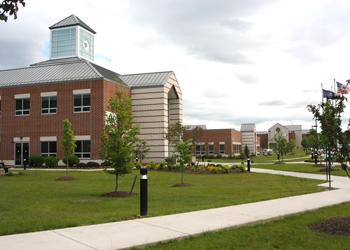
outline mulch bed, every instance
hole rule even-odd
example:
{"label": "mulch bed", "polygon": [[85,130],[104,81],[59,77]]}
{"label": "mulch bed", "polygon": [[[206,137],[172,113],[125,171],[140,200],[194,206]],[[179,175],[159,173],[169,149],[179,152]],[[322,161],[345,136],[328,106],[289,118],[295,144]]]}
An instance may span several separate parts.
{"label": "mulch bed", "polygon": [[123,191],[114,192],[116,191],[112,192],[111,192],[103,194],[102,196],[107,197],[119,197],[123,198],[130,197],[134,195],[136,195],[136,193],[131,193]]}
{"label": "mulch bed", "polygon": [[188,187],[192,186],[192,184],[188,184],[185,183],[181,184],[176,184],[171,187]]}
{"label": "mulch bed", "polygon": [[57,178],[56,177],[56,181],[71,181],[79,179],[78,178],[70,176],[62,176]]}
{"label": "mulch bed", "polygon": [[314,231],[326,233],[334,235],[341,235],[350,236],[350,217],[336,217],[324,221],[320,223],[317,223],[309,225],[309,228]]}

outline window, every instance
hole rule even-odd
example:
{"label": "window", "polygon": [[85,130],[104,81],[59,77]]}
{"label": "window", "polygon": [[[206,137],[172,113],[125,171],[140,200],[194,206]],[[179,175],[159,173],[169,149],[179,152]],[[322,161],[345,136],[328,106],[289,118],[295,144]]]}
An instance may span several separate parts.
{"label": "window", "polygon": [[41,99],[41,113],[44,114],[53,114],[57,113],[57,96],[42,96]]}
{"label": "window", "polygon": [[90,144],[91,144],[90,140],[77,140],[76,143],[77,148],[76,146],[75,154],[79,157],[77,158],[85,159],[89,159],[91,157],[90,148]]}
{"label": "window", "polygon": [[55,156],[56,158],[57,152],[56,141],[41,141],[41,155],[45,157],[50,156]]}
{"label": "window", "polygon": [[51,57],[53,58],[66,57],[74,56],[76,53],[76,28],[74,27],[75,28],[70,28],[55,30],[52,31],[51,40]]}
{"label": "window", "polygon": [[204,146],[206,145],[202,144],[196,144],[196,155],[204,155],[205,154],[205,150]]}
{"label": "window", "polygon": [[236,154],[240,154],[241,152],[241,145],[239,144],[233,144],[233,153]]}
{"label": "window", "polygon": [[19,116],[24,115],[29,115],[30,109],[30,98],[17,98],[19,99],[15,99],[16,106],[16,110],[15,114]]}
{"label": "window", "polygon": [[225,153],[225,144],[220,144],[219,152],[220,150],[220,152],[218,153],[223,154]]}
{"label": "window", "polygon": [[208,153],[209,155],[214,154],[214,144],[208,144]]}
{"label": "window", "polygon": [[74,112],[89,112],[90,110],[91,105],[90,100],[90,93],[85,93],[87,94],[74,94]]}

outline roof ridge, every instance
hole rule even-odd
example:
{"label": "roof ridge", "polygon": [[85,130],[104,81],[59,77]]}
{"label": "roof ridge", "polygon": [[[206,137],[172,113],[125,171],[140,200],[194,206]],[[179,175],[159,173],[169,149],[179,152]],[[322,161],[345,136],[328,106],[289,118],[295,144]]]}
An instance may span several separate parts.
{"label": "roof ridge", "polygon": [[99,77],[104,78],[102,74],[99,72],[98,71],[95,67],[94,68],[92,64],[91,66],[91,62],[87,60],[85,60],[85,63],[89,64],[88,65]]}
{"label": "roof ridge", "polygon": [[126,74],[121,74],[121,76],[125,76],[136,75],[153,74],[166,73],[174,73],[174,71],[170,70],[171,71],[167,71],[151,72],[138,73]]}

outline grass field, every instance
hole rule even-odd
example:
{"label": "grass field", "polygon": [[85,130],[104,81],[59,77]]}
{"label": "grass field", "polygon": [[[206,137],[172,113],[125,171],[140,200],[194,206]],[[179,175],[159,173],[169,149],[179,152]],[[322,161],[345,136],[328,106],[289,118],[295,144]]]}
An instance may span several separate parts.
{"label": "grass field", "polygon": [[[8,176],[0,176],[0,235],[42,230],[115,221],[135,218],[139,213],[139,194],[126,198],[107,198],[100,195],[114,190],[114,176],[101,172],[70,172],[69,175],[80,179],[73,181],[54,181],[58,177],[64,175],[64,172],[27,171],[23,175],[7,177]],[[320,181],[262,174],[218,174],[214,175],[200,174],[185,174],[185,182],[194,186],[183,188],[174,188],[173,185],[180,181],[180,173],[158,172],[149,172],[149,215],[153,216],[183,212],[250,202],[258,201],[319,191],[322,189],[316,186]],[[131,185],[135,173],[122,177],[121,182],[121,190],[128,191]],[[139,192],[138,180],[134,191]]]}
{"label": "grass field", "polygon": [[186,238],[182,240],[176,240],[166,243],[162,243],[152,246],[147,247],[144,249],[162,249],[166,250],[183,249],[235,249],[239,250],[243,249],[248,250],[252,249],[259,250],[281,249],[286,250],[298,249],[299,250],[321,249],[334,250],[341,250],[350,249],[350,236],[331,235],[312,231],[307,227],[311,224],[320,222],[326,219],[334,217],[350,217],[350,203],[346,203],[340,205],[324,208],[318,210],[296,215],[289,216],[284,219],[273,221],[255,225],[246,226],[234,229],[229,229],[205,234],[193,237]]}
{"label": "grass field", "polygon": [[[268,169],[279,170],[295,172],[311,173],[316,174],[322,174],[326,175],[324,168],[322,168],[313,164],[260,164],[256,165],[254,165],[253,168],[263,168]],[[346,176],[346,173],[338,166],[332,168],[332,175],[342,176]]]}

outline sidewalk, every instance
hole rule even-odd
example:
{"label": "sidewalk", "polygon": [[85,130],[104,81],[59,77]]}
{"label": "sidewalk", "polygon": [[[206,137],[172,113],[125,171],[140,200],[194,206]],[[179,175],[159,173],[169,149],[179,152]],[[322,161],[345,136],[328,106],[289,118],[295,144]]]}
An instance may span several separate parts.
{"label": "sidewalk", "polygon": [[[350,201],[350,179],[343,177],[333,176],[332,186],[339,189],[329,191],[290,197],[225,207],[178,214],[133,220],[102,224],[38,232],[4,236],[0,236],[0,250],[20,250],[24,249],[47,250],[95,249],[104,250],[119,249],[148,244],[198,234],[209,231],[217,230],[229,227],[235,227],[247,224],[271,219]],[[260,169],[254,169],[254,172],[286,175],[298,177],[324,180],[325,176],[321,175]],[[321,185],[329,185],[326,183]]]}

